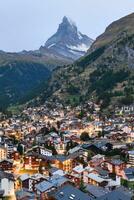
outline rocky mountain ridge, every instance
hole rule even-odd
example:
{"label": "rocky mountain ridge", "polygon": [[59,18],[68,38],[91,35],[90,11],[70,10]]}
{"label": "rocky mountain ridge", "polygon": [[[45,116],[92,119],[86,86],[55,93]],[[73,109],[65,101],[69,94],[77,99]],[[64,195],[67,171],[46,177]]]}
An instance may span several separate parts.
{"label": "rocky mountain ridge", "polygon": [[41,101],[45,100],[45,97],[56,99],[65,103],[75,105],[92,98],[96,101],[101,102],[103,108],[117,104],[124,103],[134,103],[134,13],[131,14],[112,23],[101,36],[100,35],[92,45],[91,48],[86,55],[71,65],[67,65],[64,69],[60,68],[56,69],[54,73],[47,86],[48,90],[44,86],[44,92],[40,96]]}
{"label": "rocky mountain ridge", "polygon": [[56,33],[50,38],[46,41],[45,46],[46,48],[55,51],[53,52],[57,52],[61,55],[64,56],[73,60],[76,60],[83,56],[85,56],[84,55],[90,47],[93,42],[93,40],[87,36],[78,31],[78,29],[75,23],[71,20],[65,16],[63,19],[61,24],[60,24],[58,29]]}

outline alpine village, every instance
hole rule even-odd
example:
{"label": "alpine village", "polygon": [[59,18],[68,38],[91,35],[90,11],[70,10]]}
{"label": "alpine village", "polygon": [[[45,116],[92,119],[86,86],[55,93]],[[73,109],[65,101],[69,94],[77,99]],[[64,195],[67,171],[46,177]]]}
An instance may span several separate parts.
{"label": "alpine village", "polygon": [[19,200],[130,200],[134,199],[134,13],[133,13],[114,22],[107,27],[104,33],[94,40],[83,34],[78,30],[77,26],[72,20],[65,16],[62,20],[55,34],[46,41],[38,50],[26,51],[15,53],[0,51],[0,199]]}

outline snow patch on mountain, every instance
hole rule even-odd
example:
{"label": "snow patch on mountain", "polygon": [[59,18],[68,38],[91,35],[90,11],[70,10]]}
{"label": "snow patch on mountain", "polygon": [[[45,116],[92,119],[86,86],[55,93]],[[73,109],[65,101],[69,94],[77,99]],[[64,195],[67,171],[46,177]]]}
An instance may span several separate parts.
{"label": "snow patch on mountain", "polygon": [[86,52],[89,48],[90,47],[85,44],[81,44],[76,46],[72,46],[70,45],[71,46],[67,45],[68,48],[75,51],[79,51]]}
{"label": "snow patch on mountain", "polygon": [[54,47],[53,46],[57,43],[54,43],[50,45],[49,44],[48,48]]}
{"label": "snow patch on mountain", "polygon": [[79,32],[78,31],[78,36],[80,40],[83,38],[81,33]]}

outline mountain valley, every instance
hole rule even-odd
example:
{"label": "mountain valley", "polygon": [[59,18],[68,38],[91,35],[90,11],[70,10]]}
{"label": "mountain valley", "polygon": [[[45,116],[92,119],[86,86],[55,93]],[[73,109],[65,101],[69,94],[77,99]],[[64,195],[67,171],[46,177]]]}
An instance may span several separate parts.
{"label": "mountain valley", "polygon": [[[33,51],[24,51],[16,53],[12,53],[1,51],[0,52],[0,107],[6,108],[10,105],[12,105],[22,102],[39,95],[40,90],[35,88],[41,88],[44,82],[45,82],[50,78],[53,71],[58,65],[64,68],[65,65],[70,64],[85,54],[91,45],[93,40],[79,32],[76,25],[70,20],[66,17],[64,17],[55,35],[48,39],[46,43],[37,50]],[[52,44],[55,43],[55,45]]]}
{"label": "mountain valley", "polygon": [[77,105],[84,101],[92,98],[96,101],[102,103],[102,108],[106,108],[108,106],[112,107],[112,106],[124,103],[127,104],[133,103],[134,97],[134,25],[134,14],[132,14],[112,23],[101,36],[100,35],[92,45],[85,57],[83,57],[76,61],[74,63],[63,68],[62,67],[56,68],[52,77],[47,85],[47,90],[44,86],[44,92],[40,96],[41,101],[47,97],[61,101],[65,103],[73,105]]}

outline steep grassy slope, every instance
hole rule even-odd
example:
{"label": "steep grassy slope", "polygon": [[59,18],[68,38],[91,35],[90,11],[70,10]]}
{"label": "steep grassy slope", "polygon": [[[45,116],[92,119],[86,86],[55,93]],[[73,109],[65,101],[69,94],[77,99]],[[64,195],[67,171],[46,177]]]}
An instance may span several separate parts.
{"label": "steep grassy slope", "polygon": [[17,102],[21,102],[25,100],[36,96],[37,95],[39,90],[35,90],[34,88],[39,88],[42,81],[46,81],[52,72],[53,69],[59,65],[62,66],[68,63],[72,63],[73,61],[50,50],[45,48],[46,47],[41,47],[39,50],[35,51],[25,51],[18,53],[9,53],[1,51],[0,52],[0,110],[4,109],[12,104],[16,104]]}
{"label": "steep grassy slope", "polygon": [[99,36],[95,42],[92,47],[92,49],[101,48],[99,47],[104,46],[108,44],[113,43],[113,41],[116,41],[119,37],[123,35],[127,32],[127,34],[132,35],[134,32],[134,27],[133,29],[134,23],[134,13],[131,14],[120,19],[115,22],[114,22],[108,26],[103,34]]}
{"label": "steep grassy slope", "polygon": [[50,77],[51,72],[42,64],[40,64],[29,62],[20,62],[14,61],[9,64],[1,65],[0,68],[0,110],[2,107],[2,109],[10,105],[15,103],[25,96],[30,91],[35,87],[41,83],[41,81],[46,80]]}

